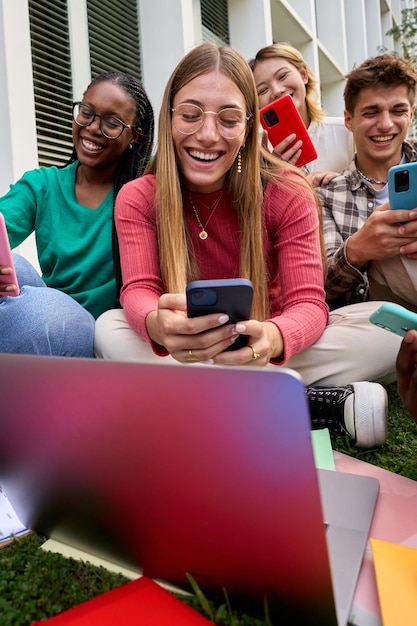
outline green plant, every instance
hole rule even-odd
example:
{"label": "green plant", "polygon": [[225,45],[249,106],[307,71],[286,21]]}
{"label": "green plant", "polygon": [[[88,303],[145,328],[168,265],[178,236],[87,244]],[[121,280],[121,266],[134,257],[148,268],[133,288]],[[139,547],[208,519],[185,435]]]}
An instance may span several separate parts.
{"label": "green plant", "polygon": [[125,582],[125,578],[111,573],[104,568],[94,567],[72,559],[68,559],[56,553],[49,553],[39,548],[46,538],[34,534],[15,539],[11,544],[0,551],[0,622],[2,626],[28,626],[35,620],[45,619],[120,585]]}
{"label": "green plant", "polygon": [[400,42],[402,53],[404,57],[416,61],[417,57],[417,8],[406,8],[401,11],[401,20],[399,24],[388,30],[386,34],[393,37],[395,41]]}

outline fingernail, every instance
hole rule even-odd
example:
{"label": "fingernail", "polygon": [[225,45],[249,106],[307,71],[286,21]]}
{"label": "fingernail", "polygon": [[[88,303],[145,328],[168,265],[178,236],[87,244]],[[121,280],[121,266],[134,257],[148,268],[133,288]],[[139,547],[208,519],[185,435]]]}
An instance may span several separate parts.
{"label": "fingernail", "polygon": [[221,315],[218,317],[218,321],[221,325],[222,324],[226,323],[229,319],[229,316],[227,315]]}
{"label": "fingernail", "polygon": [[240,323],[237,323],[235,327],[236,331],[240,333],[246,331],[246,326],[244,324]]}

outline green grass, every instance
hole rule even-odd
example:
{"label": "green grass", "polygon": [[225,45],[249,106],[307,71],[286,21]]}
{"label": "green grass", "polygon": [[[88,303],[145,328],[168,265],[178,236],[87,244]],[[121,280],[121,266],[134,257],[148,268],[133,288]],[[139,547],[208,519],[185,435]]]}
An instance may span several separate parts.
{"label": "green grass", "polygon": [[[45,619],[127,582],[123,576],[113,574],[102,568],[96,567],[41,550],[40,546],[45,539],[36,535],[31,535],[17,539],[10,545],[0,551],[0,626],[29,626],[35,620]],[[417,427],[403,407],[397,395],[395,384],[388,387],[389,403],[389,416],[388,435],[386,444],[377,450],[365,451],[352,447],[347,439],[341,437],[333,438],[333,447],[337,450],[410,478],[417,480]],[[261,626],[265,621],[248,616],[231,614],[225,598],[217,604],[210,603],[210,609],[217,624],[228,626]],[[196,596],[192,596],[189,602],[193,607],[204,613],[201,603]]]}
{"label": "green grass", "polygon": [[374,450],[361,450],[351,445],[348,439],[337,437],[332,438],[333,448],[340,451],[393,472],[397,473],[417,481],[417,426],[409,414],[403,407],[396,390],[396,384],[387,387],[389,403],[388,428],[387,440],[384,446]]}

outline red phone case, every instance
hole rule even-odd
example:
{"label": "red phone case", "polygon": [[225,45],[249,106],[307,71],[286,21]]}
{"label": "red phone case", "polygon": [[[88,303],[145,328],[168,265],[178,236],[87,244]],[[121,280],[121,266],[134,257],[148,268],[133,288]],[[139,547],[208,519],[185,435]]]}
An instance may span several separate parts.
{"label": "red phone case", "polygon": [[260,119],[262,127],[267,131],[269,140],[273,147],[282,141],[292,133],[296,133],[296,138],[293,143],[299,140],[303,142],[301,149],[301,154],[296,164],[298,168],[316,159],[317,153],[302,119],[290,95],[286,94],[260,110]]}
{"label": "red phone case", "polygon": [[0,296],[17,296],[19,293],[19,289],[17,277],[14,268],[13,260],[11,251],[6,227],[3,215],[0,212],[0,265],[7,266],[11,266],[13,269],[13,273],[9,275],[0,275],[0,283],[14,284],[18,287],[16,291],[0,291]]}

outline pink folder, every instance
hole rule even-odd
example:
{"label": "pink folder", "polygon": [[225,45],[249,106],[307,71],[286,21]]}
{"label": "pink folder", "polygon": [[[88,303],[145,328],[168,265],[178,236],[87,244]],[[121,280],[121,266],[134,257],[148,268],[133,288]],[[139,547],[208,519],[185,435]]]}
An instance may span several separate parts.
{"label": "pink folder", "polygon": [[[380,482],[380,489],[369,538],[417,548],[417,481],[412,480],[341,453],[334,452],[336,470],[376,477]],[[380,606],[373,553],[370,544],[365,555],[357,586],[351,616],[353,621],[361,626],[376,626],[382,623]]]}

